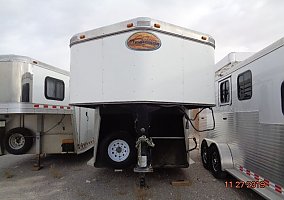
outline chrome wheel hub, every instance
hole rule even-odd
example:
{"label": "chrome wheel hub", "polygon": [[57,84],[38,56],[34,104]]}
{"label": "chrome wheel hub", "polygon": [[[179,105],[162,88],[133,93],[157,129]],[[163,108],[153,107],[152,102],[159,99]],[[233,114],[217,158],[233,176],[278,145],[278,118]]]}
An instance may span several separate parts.
{"label": "chrome wheel hub", "polygon": [[12,148],[17,150],[22,148],[23,147],[25,143],[25,139],[23,135],[19,133],[16,133],[12,135],[9,138],[9,146]]}

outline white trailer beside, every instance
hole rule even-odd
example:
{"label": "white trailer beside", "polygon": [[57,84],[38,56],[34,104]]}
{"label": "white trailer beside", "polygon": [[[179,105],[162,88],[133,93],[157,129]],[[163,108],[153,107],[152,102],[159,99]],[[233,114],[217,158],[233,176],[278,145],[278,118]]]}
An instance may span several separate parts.
{"label": "white trailer beside", "polygon": [[[218,70],[215,74],[215,96],[217,104],[215,109],[215,114],[216,126],[215,130],[203,135],[204,138],[201,144],[201,154],[204,167],[211,170],[214,176],[218,178],[226,177],[226,171],[241,180],[235,183],[226,182],[227,186],[241,188],[246,186],[255,190],[264,197],[268,199],[284,199],[284,156],[283,152],[284,148],[284,44],[284,38],[283,38],[241,62],[224,63],[224,67]],[[211,126],[211,122],[206,119],[206,114],[200,117],[200,126],[204,128]]]}
{"label": "white trailer beside", "polygon": [[48,154],[68,152],[81,153],[93,147],[93,135],[95,120],[95,112],[93,109],[79,108],[69,106],[69,72],[54,67],[28,57],[13,55],[1,55],[0,58],[0,149],[0,155],[5,153],[18,154],[27,154],[25,153],[38,154],[46,153]]}
{"label": "white trailer beside", "polygon": [[71,57],[70,101],[72,105],[98,110],[101,124],[95,132],[95,143],[94,158],[88,163],[97,167],[123,168],[133,166],[135,172],[152,172],[154,167],[189,167],[189,141],[192,142],[192,136],[189,130],[189,110],[196,108],[210,108],[215,105],[214,94],[214,53],[215,43],[213,38],[208,35],[149,18],[137,18],[112,25],[80,33],[73,36],[70,41]]}

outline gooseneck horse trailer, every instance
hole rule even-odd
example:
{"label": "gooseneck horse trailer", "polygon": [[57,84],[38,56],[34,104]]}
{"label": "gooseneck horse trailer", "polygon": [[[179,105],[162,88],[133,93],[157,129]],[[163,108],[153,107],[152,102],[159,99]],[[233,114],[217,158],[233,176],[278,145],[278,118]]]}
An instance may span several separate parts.
{"label": "gooseneck horse trailer", "polygon": [[47,154],[68,152],[81,153],[93,147],[93,134],[95,123],[95,111],[92,109],[73,107],[69,106],[69,72],[54,67],[28,57],[13,55],[1,55],[0,58],[0,149],[0,155],[5,153],[16,154],[38,154],[47,153]]}
{"label": "gooseneck horse trailer", "polygon": [[214,40],[211,36],[184,28],[149,18],[137,18],[131,20],[77,34],[72,37],[70,42],[71,54],[71,80],[70,101],[72,105],[94,109],[99,112],[100,123],[94,136],[95,140],[94,157],[88,164],[97,167],[108,167],[119,169],[133,166],[135,172],[145,173],[150,172],[157,167],[189,167],[189,142],[194,146],[189,124],[189,113],[192,108],[210,108],[215,105],[214,94],[214,51],[215,45]]}
{"label": "gooseneck horse trailer", "polygon": [[[216,127],[215,130],[203,135],[204,138],[201,144],[201,154],[204,167],[211,170],[214,176],[218,178],[226,176],[224,172],[228,172],[236,177],[240,180],[233,187],[241,188],[246,186],[255,190],[267,199],[284,199],[284,172],[284,105],[284,37],[278,41],[243,61],[238,63],[234,62],[224,63],[224,67],[217,71],[215,75],[216,108],[214,108],[215,112]],[[211,123],[204,114],[200,119],[200,127],[210,127]],[[228,183],[229,187],[232,187],[232,183]]]}

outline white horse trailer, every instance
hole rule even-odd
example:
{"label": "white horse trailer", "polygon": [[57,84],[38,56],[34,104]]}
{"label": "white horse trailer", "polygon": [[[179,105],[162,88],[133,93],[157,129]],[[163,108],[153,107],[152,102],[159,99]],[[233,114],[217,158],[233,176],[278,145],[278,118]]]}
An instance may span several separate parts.
{"label": "white horse trailer", "polygon": [[73,107],[69,106],[69,72],[56,68],[28,57],[12,55],[0,55],[0,144],[1,148],[0,155],[5,153],[18,154],[24,154],[29,153],[33,154],[70,152],[79,153],[86,151],[93,146],[93,141],[95,118],[95,111],[92,109]]}
{"label": "white horse trailer", "polygon": [[70,42],[71,52],[71,80],[70,101],[72,105],[98,110],[101,124],[96,128],[94,158],[88,163],[96,167],[123,168],[133,166],[135,172],[152,172],[154,167],[189,167],[189,139],[193,137],[189,131],[185,117],[189,120],[188,114],[190,109],[197,108],[209,108],[215,105],[214,94],[214,40],[211,36],[159,21],[148,18],[138,18],[100,28],[77,34],[72,37]]}
{"label": "white horse trailer", "polygon": [[[227,186],[240,188],[246,186],[255,190],[267,199],[284,199],[284,175],[283,171],[284,167],[284,70],[284,37],[278,41],[243,61],[239,63],[229,63],[215,73],[215,92],[217,105],[215,109],[215,114],[216,126],[215,130],[203,135],[205,137],[201,144],[201,154],[204,167],[212,170],[214,176],[223,178],[226,174],[224,172],[228,172],[240,180],[236,184],[226,182]],[[211,126],[211,122],[206,120],[206,114],[200,117],[200,126]]]}

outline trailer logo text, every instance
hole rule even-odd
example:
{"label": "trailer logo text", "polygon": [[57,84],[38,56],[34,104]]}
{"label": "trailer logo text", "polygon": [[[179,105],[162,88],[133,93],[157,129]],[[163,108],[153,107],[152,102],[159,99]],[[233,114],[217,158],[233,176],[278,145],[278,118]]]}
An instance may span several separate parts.
{"label": "trailer logo text", "polygon": [[127,41],[127,45],[130,49],[137,50],[147,51],[151,50],[155,50],[161,47],[161,42],[159,38],[153,34],[152,33],[144,32],[137,32],[130,36]]}

